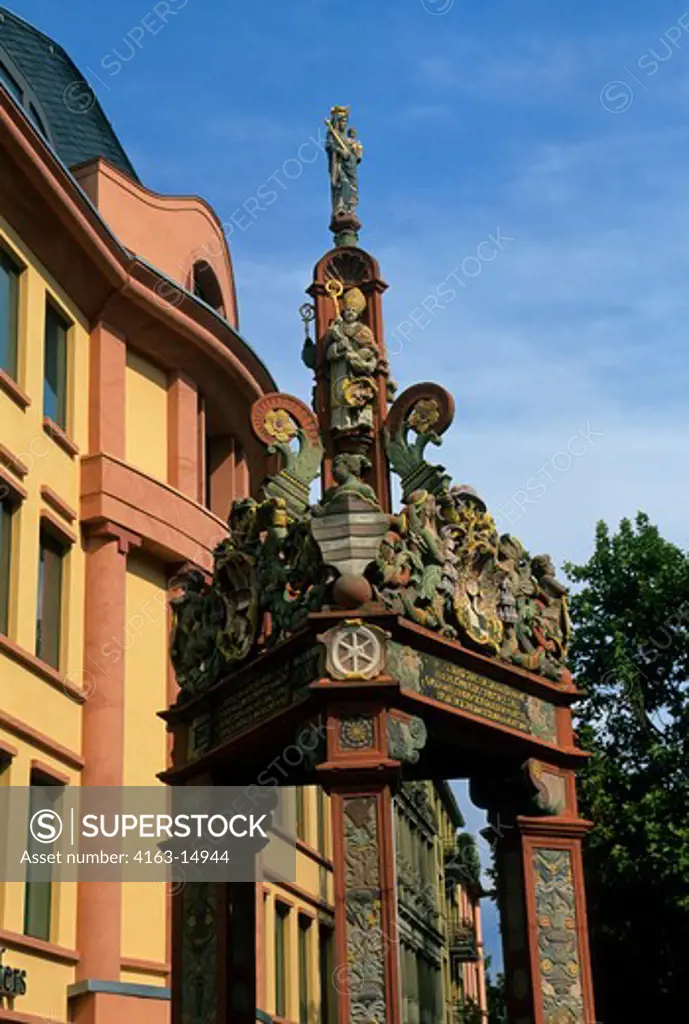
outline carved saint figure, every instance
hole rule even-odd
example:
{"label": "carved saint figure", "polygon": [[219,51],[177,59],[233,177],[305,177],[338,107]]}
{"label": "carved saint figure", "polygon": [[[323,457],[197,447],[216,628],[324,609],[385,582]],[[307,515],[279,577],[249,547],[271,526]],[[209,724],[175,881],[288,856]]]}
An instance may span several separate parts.
{"label": "carved saint figure", "polygon": [[349,126],[349,107],[336,106],[331,109],[331,118],[325,122],[328,128],[325,147],[329,163],[333,220],[348,214],[354,214],[359,201],[358,174],[358,166],[362,158],[363,147],[357,139],[355,129]]}
{"label": "carved saint figure", "polygon": [[359,320],[366,307],[365,297],[359,288],[351,288],[344,295],[343,308],[330,325],[326,337],[326,359],[329,369],[331,404],[331,422],[333,429],[346,430],[361,428],[370,429],[373,425],[373,409],[377,391],[375,375],[380,363],[380,353],[372,330]]}

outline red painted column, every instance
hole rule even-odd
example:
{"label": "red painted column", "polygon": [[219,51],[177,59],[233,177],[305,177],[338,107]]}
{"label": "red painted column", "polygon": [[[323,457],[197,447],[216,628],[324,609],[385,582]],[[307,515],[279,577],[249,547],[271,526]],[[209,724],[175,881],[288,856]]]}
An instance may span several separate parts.
{"label": "red painted column", "polygon": [[338,998],[338,1024],[348,1024],[353,1020],[375,1020],[385,1024],[401,1024],[399,949],[397,938],[396,885],[392,793],[391,785],[382,782],[376,785],[337,786],[331,790],[335,900],[335,960],[334,981]]}
{"label": "red painted column", "polygon": [[551,1024],[561,1020],[571,1024],[593,1024],[596,1020],[592,985],[582,858],[582,840],[591,825],[575,817],[517,817],[512,825],[502,824],[496,847],[496,860],[510,1024]]}
{"label": "red painted column", "polygon": [[[92,532],[87,540],[86,561],[86,610],[84,674],[88,696],[83,708],[83,732],[82,747],[85,765],[82,775],[82,786],[121,786],[123,781],[124,731],[124,658],[121,647],[112,642],[123,639],[126,622],[126,555],[130,545],[139,543],[138,539],[109,524],[103,524],[97,533]],[[77,902],[77,929],[80,960],[77,969],[77,980],[89,979],[120,981],[122,887],[116,882],[85,882],[79,884]]]}
{"label": "red painted column", "polygon": [[198,392],[195,383],[183,374],[178,372],[170,376],[168,387],[168,483],[192,499],[196,500],[199,492],[199,443],[197,434],[199,423],[199,411]]}
{"label": "red painted column", "polygon": [[317,768],[331,798],[335,903],[335,948],[333,981],[338,1009],[338,1024],[349,1024],[351,1020],[377,1021],[381,1024],[401,1024],[401,991],[397,921],[397,877],[395,853],[393,795],[400,776],[400,763],[388,756],[387,715],[379,703],[334,705],[327,715],[327,760]]}
{"label": "red painted column", "polygon": [[125,401],[126,345],[125,339],[111,327],[101,322],[94,327],[90,341],[89,431],[89,453],[103,452],[119,458],[125,458]]}

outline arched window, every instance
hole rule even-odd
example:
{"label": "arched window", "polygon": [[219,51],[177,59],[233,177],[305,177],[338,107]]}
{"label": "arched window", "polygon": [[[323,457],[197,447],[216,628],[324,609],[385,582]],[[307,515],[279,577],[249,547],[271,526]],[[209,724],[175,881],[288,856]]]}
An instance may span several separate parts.
{"label": "arched window", "polygon": [[41,135],[52,144],[47,119],[35,93],[5,49],[0,44],[0,86],[4,87],[17,104],[22,107],[28,118]]}
{"label": "arched window", "polygon": [[209,263],[204,260],[195,263],[193,267],[193,290],[194,294],[212,308],[224,316],[225,312],[223,296],[216,276]]}

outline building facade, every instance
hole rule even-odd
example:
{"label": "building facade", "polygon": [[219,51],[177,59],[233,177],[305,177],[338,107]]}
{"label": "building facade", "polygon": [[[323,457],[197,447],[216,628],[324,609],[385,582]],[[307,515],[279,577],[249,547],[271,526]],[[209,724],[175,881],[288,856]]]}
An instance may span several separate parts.
{"label": "building facade", "polygon": [[[252,494],[267,471],[266,455],[249,428],[249,408],[257,398],[276,389],[271,375],[239,333],[231,258],[217,214],[199,197],[156,195],[142,184],[88,85],[61,46],[0,7],[0,624],[0,784],[7,786],[155,785],[168,757],[168,739],[157,713],[173,700],[176,685],[168,657],[168,581],[184,563],[210,569],[212,549],[225,534],[229,502]],[[28,873],[24,882],[0,882],[0,932],[6,992],[0,994],[0,1021],[149,1024],[167,1021],[169,1003],[169,894],[144,884],[36,882]],[[323,792],[305,789],[298,798],[298,881],[290,891],[265,881],[260,986],[266,1011],[284,1021],[333,1021],[333,994],[328,988],[333,901],[328,804]],[[447,789],[427,794],[434,813],[424,827],[438,889],[430,914],[399,899],[409,1021],[449,1020],[463,997],[485,1006],[480,949],[460,957],[452,945],[455,922],[472,924],[480,948],[479,894],[468,885],[446,886],[441,857],[461,823]],[[403,793],[397,810],[400,825],[420,814]],[[71,101],[75,95],[89,95],[88,110]]]}
{"label": "building facade", "polygon": [[[393,939],[399,944],[402,987],[402,1008],[404,1024],[457,1024],[485,1019],[487,1010],[480,912],[481,888],[475,849],[458,846],[458,832],[465,823],[447,783],[404,783],[395,805],[396,840],[399,876],[397,932]],[[258,955],[259,1001],[271,1018],[307,1024],[335,1024],[339,982],[333,970],[334,914],[332,839],[328,798],[318,786],[295,791],[297,847],[296,885],[278,883],[265,876],[263,888],[262,933]]]}

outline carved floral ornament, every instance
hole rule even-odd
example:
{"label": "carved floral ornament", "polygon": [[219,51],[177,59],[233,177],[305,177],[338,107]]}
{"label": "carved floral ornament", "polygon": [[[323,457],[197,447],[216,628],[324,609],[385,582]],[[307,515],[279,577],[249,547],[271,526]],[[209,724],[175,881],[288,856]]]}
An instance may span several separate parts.
{"label": "carved floral ornament", "polygon": [[372,748],[374,744],[374,725],[372,717],[360,715],[343,718],[340,723],[340,748],[348,750],[354,750]]}
{"label": "carved floral ornament", "polygon": [[407,417],[407,421],[410,427],[418,434],[428,434],[440,419],[441,411],[439,404],[435,398],[427,398],[425,399],[420,399],[413,407]]}
{"label": "carved floral ornament", "polygon": [[286,409],[272,409],[267,412],[264,421],[264,428],[267,434],[274,438],[278,443],[286,443],[292,440],[298,434],[298,426],[289,414]]}

